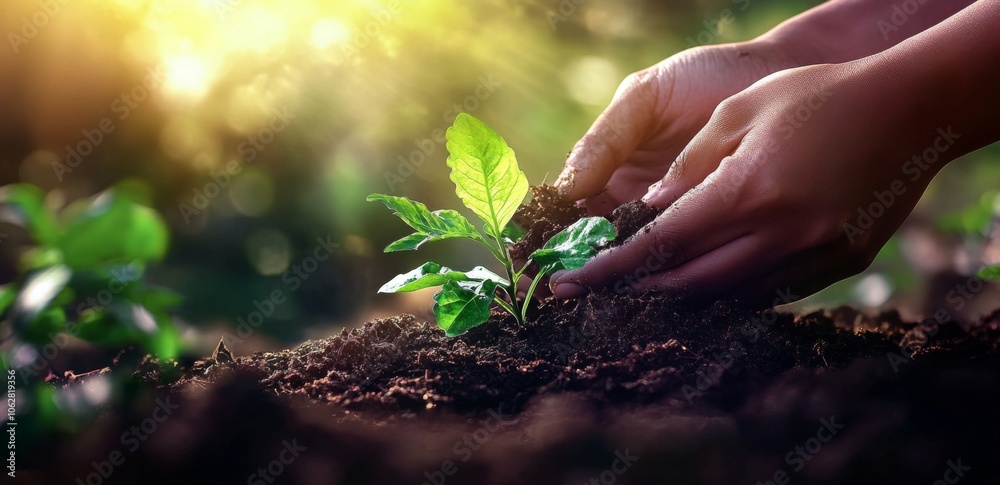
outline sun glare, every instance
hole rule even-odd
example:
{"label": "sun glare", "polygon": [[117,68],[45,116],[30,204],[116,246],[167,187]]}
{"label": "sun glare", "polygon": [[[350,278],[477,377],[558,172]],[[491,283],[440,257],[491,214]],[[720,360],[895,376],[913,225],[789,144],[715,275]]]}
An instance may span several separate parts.
{"label": "sun glare", "polygon": [[325,18],[316,22],[313,27],[311,35],[311,43],[315,48],[322,49],[326,48],[333,44],[346,42],[349,38],[350,33],[347,27],[340,20],[332,18]]}
{"label": "sun glare", "polygon": [[164,63],[166,74],[164,90],[167,95],[195,100],[200,99],[208,90],[210,79],[209,69],[203,61],[192,55],[175,55],[164,58]]}

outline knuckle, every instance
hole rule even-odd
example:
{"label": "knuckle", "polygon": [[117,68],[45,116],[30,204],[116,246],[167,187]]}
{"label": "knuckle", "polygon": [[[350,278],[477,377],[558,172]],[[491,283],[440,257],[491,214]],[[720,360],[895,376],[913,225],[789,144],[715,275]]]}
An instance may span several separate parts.
{"label": "knuckle", "polygon": [[652,246],[649,248],[647,262],[651,259],[664,268],[673,267],[681,262],[686,261],[686,249],[681,242],[683,235],[673,230],[669,230],[661,225],[658,227],[654,228],[654,236],[652,242]]}
{"label": "knuckle", "polygon": [[722,126],[729,126],[737,124],[750,113],[751,103],[751,99],[742,93],[738,93],[725,99],[717,105],[712,115],[710,123],[719,124]]}
{"label": "knuckle", "polygon": [[656,70],[652,69],[644,69],[631,73],[625,77],[619,88],[619,92],[623,94],[626,93],[645,90],[651,88],[654,84],[654,80],[656,76]]}
{"label": "knuckle", "polygon": [[[740,212],[746,215],[751,215],[757,212],[756,203],[759,198],[751,178],[742,176],[742,171],[730,166],[725,169],[717,170],[706,177],[705,182],[706,190],[712,190],[713,199],[722,204],[738,207]],[[721,163],[731,164],[738,163],[730,156],[724,158]]]}

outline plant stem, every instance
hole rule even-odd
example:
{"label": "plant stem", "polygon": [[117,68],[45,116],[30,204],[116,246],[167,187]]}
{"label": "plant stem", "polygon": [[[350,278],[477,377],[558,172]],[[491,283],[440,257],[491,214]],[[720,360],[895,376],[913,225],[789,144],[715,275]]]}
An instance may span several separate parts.
{"label": "plant stem", "polygon": [[533,294],[535,290],[537,285],[545,274],[544,268],[540,268],[538,272],[532,281],[528,290],[526,294],[524,303],[521,310],[522,312],[522,321],[526,321],[526,316],[529,304],[532,300]]}
{"label": "plant stem", "polygon": [[494,300],[495,302],[506,310],[510,313],[516,316],[516,312],[514,308],[508,303],[501,298],[499,297],[495,297]]}
{"label": "plant stem", "polygon": [[490,251],[499,262],[503,263],[505,262],[504,258],[504,254],[499,252],[495,247],[490,244],[484,239],[479,238],[474,239],[479,242]]}
{"label": "plant stem", "polygon": [[524,325],[524,319],[521,304],[516,297],[517,283],[517,279],[520,275],[514,270],[512,261],[507,248],[500,236],[501,228],[493,231],[495,240],[499,249],[500,257],[499,258],[504,265],[510,284],[505,290],[510,298],[510,305],[501,305],[511,312],[519,325]]}

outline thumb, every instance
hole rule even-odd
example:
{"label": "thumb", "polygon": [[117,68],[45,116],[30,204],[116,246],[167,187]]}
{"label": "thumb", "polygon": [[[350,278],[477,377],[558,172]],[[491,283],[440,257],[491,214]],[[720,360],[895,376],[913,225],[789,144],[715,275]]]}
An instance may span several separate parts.
{"label": "thumb", "polygon": [[655,121],[655,111],[657,103],[659,70],[651,68],[629,75],[620,85],[609,106],[596,120],[585,135],[576,144],[567,159],[564,169],[555,183],[563,197],[569,200],[578,200],[600,194],[617,168],[626,162],[642,141]]}

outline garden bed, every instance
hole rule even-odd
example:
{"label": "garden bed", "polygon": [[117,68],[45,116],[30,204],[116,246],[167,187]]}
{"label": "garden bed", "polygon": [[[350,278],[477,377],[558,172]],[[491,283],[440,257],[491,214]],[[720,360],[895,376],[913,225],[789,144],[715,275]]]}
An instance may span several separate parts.
{"label": "garden bed", "polygon": [[[846,307],[802,316],[747,309],[723,301],[706,308],[690,307],[679,298],[655,293],[632,295],[596,291],[579,300],[544,300],[522,327],[507,313],[494,312],[490,322],[451,339],[433,324],[408,315],[370,321],[362,327],[284,351],[231,357],[225,349],[184,369],[183,378],[162,384],[160,399],[170,398],[175,410],[131,452],[122,435],[149,415],[149,408],[105,415],[91,433],[71,446],[53,451],[64,465],[51,473],[67,483],[91,473],[116,450],[124,449],[124,464],[116,467],[109,483],[303,483],[307,484],[710,483],[931,483],[962,470],[962,483],[993,483],[1000,471],[995,459],[1000,421],[1000,311],[978,321],[929,327],[902,321],[896,312],[868,316]],[[530,230],[512,255],[522,257],[582,215],[572,206],[560,203],[550,189],[538,189],[533,204],[523,207],[515,220]],[[657,211],[633,202],[611,216],[622,240],[644,227]],[[916,347],[903,345],[927,333],[930,340]]]}

